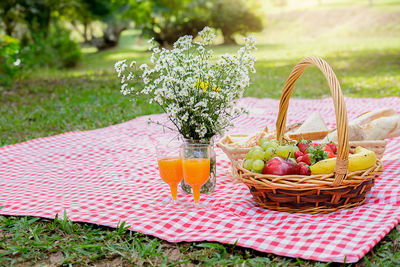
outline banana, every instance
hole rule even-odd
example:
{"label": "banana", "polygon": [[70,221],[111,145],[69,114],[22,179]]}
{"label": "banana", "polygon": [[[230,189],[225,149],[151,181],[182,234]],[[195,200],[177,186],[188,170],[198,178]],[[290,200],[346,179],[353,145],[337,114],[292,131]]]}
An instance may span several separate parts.
{"label": "banana", "polygon": [[[349,155],[348,169],[350,172],[354,171],[367,169],[375,165],[376,161],[376,155],[373,151],[363,148],[359,146],[355,148],[354,153]],[[324,160],[320,161],[311,166],[310,165],[311,174],[328,174],[334,172],[336,165],[336,158],[331,158]]]}

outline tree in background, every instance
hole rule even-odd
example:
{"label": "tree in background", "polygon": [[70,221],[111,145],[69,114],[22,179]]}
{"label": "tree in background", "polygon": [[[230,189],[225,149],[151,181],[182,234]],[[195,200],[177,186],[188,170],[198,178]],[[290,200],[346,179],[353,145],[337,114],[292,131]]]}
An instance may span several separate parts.
{"label": "tree in background", "polygon": [[[73,10],[71,10],[71,16],[69,20],[76,30],[81,33],[85,43],[91,44],[95,46],[100,50],[102,50],[114,47],[118,45],[121,33],[128,28],[132,19],[127,16],[127,12],[133,9],[132,4],[127,0],[76,0],[77,4]],[[91,30],[89,35],[89,29],[91,29],[91,24],[96,21],[102,23],[102,36],[94,36]],[[83,31],[79,31],[79,24],[83,25]]]}
{"label": "tree in background", "polygon": [[171,46],[181,35],[195,35],[207,25],[209,24],[210,17],[207,6],[209,1],[205,0],[145,0],[143,1],[131,1],[133,8],[130,13],[137,26],[141,29],[143,34],[154,38],[154,40],[162,46]]}
{"label": "tree in background", "polygon": [[131,3],[136,6],[134,19],[137,25],[142,29],[144,34],[151,36],[162,46],[168,46],[175,42],[179,36],[186,35],[196,35],[204,26],[208,25],[221,30],[224,37],[224,42],[229,44],[236,43],[232,35],[239,34],[245,35],[250,32],[254,32],[262,30],[262,18],[249,6],[254,5],[255,1],[234,0],[145,0],[143,1],[132,1]]}
{"label": "tree in background", "polygon": [[[45,55],[49,51],[60,51],[56,54],[68,53],[71,48],[71,56],[67,56],[68,60],[60,62],[67,62],[65,66],[74,66],[72,58],[78,58],[78,53],[72,50],[79,49],[69,37],[69,31],[66,26],[66,22],[70,23],[76,31],[81,33],[85,43],[91,44],[101,50],[117,46],[122,32],[134,24],[137,29],[141,30],[142,34],[152,37],[162,46],[169,46],[177,40],[182,35],[195,35],[207,25],[221,30],[225,43],[235,43],[234,34],[240,34],[245,35],[250,32],[262,30],[262,19],[251,6],[256,0],[247,1],[243,0],[8,0],[0,2],[1,26],[7,35],[15,37],[20,41],[21,49],[30,50],[34,53]],[[102,34],[94,37],[91,25],[95,22],[102,27]],[[45,65],[44,56],[38,59],[40,65]],[[50,49],[49,45],[52,45],[54,49]]]}
{"label": "tree in background", "polygon": [[213,3],[213,7],[211,10],[211,25],[215,28],[220,29],[224,38],[224,44],[237,44],[233,36],[234,34],[238,34],[245,35],[250,32],[257,32],[261,31],[263,27],[263,23],[261,17],[254,11],[248,6],[244,0],[214,0]]}
{"label": "tree in background", "polygon": [[[91,29],[91,23],[99,21],[104,17],[108,16],[111,11],[111,6],[110,1],[100,0],[76,0],[69,10],[68,9],[63,18],[67,21],[69,21],[76,31],[81,34],[83,39],[84,39],[84,43],[90,43],[90,40],[93,39],[93,33]],[[79,27],[82,26],[83,30]]]}
{"label": "tree in background", "polygon": [[90,43],[94,45],[100,50],[111,48],[117,46],[119,42],[121,34],[124,30],[128,29],[131,19],[127,17],[128,12],[133,8],[128,1],[122,0],[114,0],[105,2],[109,2],[108,10],[107,14],[101,17],[101,21],[103,22],[102,32],[103,32],[102,36],[93,38]]}

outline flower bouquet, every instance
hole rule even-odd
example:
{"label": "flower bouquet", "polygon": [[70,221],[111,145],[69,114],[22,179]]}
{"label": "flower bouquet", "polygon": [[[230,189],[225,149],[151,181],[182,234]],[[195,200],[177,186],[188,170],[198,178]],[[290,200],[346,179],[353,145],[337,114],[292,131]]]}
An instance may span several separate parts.
{"label": "flower bouquet", "polygon": [[[152,65],[142,64],[138,69],[135,61],[122,60],[115,64],[115,69],[121,81],[121,92],[125,95],[143,95],[148,97],[150,103],[156,102],[166,114],[173,126],[166,125],[162,122],[152,121],[155,123],[179,132],[181,137],[188,142],[212,143],[214,135],[223,133],[225,129],[231,126],[234,119],[244,112],[243,108],[234,107],[238,99],[242,97],[245,88],[249,86],[250,81],[249,74],[255,71],[254,65],[256,58],[251,52],[255,50],[255,39],[251,37],[244,38],[245,42],[235,55],[225,54],[213,59],[213,51],[208,48],[216,36],[211,28],[205,27],[199,34],[201,40],[195,42],[193,36],[182,36],[173,44],[173,49],[169,50],[155,46],[154,42],[150,40],[152,53],[150,60]],[[213,192],[215,185],[215,155],[211,161],[210,180],[202,187],[202,193]],[[139,79],[143,82],[142,86],[133,83]],[[183,190],[188,191],[190,187],[183,185]]]}

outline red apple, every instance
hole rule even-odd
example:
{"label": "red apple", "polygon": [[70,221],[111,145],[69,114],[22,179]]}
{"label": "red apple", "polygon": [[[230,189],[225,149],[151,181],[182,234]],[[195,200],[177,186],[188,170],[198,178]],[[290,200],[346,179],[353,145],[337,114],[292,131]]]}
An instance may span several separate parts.
{"label": "red apple", "polygon": [[279,157],[274,157],[268,161],[265,166],[262,173],[264,174],[281,175],[286,175],[297,174],[298,172],[298,167],[296,163],[292,160]]}

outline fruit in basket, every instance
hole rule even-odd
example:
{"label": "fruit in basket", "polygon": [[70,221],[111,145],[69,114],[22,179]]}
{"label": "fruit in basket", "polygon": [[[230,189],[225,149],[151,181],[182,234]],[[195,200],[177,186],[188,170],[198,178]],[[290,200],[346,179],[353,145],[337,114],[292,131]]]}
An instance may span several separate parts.
{"label": "fruit in basket", "polygon": [[300,150],[296,147],[298,146],[290,145],[281,145],[276,148],[276,155],[277,155],[283,158],[294,157],[294,153]]}
{"label": "fruit in basket", "polygon": [[264,168],[262,172],[263,174],[282,175],[288,175],[297,174],[298,172],[298,165],[295,163],[290,159],[278,157],[274,157],[271,159],[266,163]]}
{"label": "fruit in basket", "polygon": [[294,155],[296,159],[304,155],[304,153],[300,151],[296,151],[294,154]]}
{"label": "fruit in basket", "polygon": [[336,154],[332,153],[333,152],[328,152],[327,155],[328,158],[336,158]]}
{"label": "fruit in basket", "polygon": [[359,146],[360,147],[356,147],[353,154],[349,156],[349,163],[348,167],[349,171],[354,171],[366,169],[373,167],[376,163],[376,156],[375,152],[364,148]]}
{"label": "fruit in basket", "polygon": [[306,163],[310,165],[320,161],[328,158],[328,154],[327,152],[323,150],[323,148],[320,144],[314,143],[310,143],[308,147],[305,150],[305,155],[310,155],[308,156],[310,159],[310,163],[307,158],[306,160],[308,161]]}
{"label": "fruit in basket", "polygon": [[251,159],[246,159],[243,164],[243,167],[248,170],[251,170],[252,168],[253,160]]}
{"label": "fruit in basket", "polygon": [[271,148],[276,149],[279,145],[280,144],[276,141],[278,140],[273,140],[261,139],[260,142],[260,146],[265,150],[269,148]]}
{"label": "fruit in basket", "polygon": [[337,152],[337,148],[335,144],[331,142],[331,143],[326,144],[323,148],[323,150],[329,153],[330,152],[334,153],[335,155]]}
{"label": "fruit in basket", "polygon": [[299,149],[299,151],[301,151],[303,153],[307,153],[306,150],[308,147],[310,142],[305,140],[301,140],[303,141],[300,141],[297,145]]}
{"label": "fruit in basket", "polygon": [[298,165],[298,173],[301,175],[311,175],[311,171],[309,165],[307,165],[307,164],[303,162],[299,162]]}
{"label": "fruit in basket", "polygon": [[264,158],[264,150],[259,146],[255,146],[251,148],[249,152],[251,155],[251,157],[250,158],[254,160],[259,160],[257,159],[263,160]]}
{"label": "fruit in basket", "polygon": [[257,159],[258,160],[254,160],[252,164],[252,170],[250,171],[258,173],[262,173],[262,172],[264,168],[265,164],[263,160]]}
{"label": "fruit in basket", "polygon": [[[370,168],[374,166],[376,162],[376,155],[373,151],[360,147],[355,147],[354,154],[350,154],[349,157],[348,169],[350,172],[355,171],[362,170]],[[331,173],[335,170],[336,164],[336,158],[332,158],[320,161],[311,166],[310,167],[312,174],[327,174]]]}
{"label": "fruit in basket", "polygon": [[264,153],[264,160],[267,161],[272,158],[275,154],[275,149],[271,147],[270,147],[266,149]]}
{"label": "fruit in basket", "polygon": [[303,162],[308,165],[311,165],[314,161],[315,163],[315,161],[312,155],[308,153],[301,156],[296,159],[297,164],[298,163]]}

